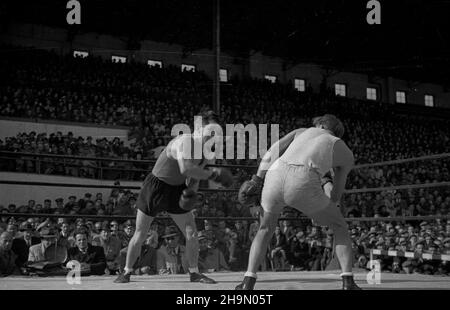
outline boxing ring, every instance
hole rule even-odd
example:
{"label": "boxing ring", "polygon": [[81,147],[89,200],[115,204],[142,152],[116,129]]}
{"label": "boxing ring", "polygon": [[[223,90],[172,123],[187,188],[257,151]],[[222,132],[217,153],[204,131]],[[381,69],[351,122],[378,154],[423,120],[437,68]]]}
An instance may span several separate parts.
{"label": "boxing ring", "polygon": [[[82,277],[81,284],[69,284],[64,276],[56,277],[37,277],[11,276],[0,279],[0,290],[18,290],[22,289],[37,290],[183,290],[232,290],[242,279],[244,272],[216,272],[208,275],[216,280],[218,284],[210,285],[189,282],[189,277],[185,275],[157,275],[133,276],[130,283],[124,284],[116,284],[112,282],[117,276],[96,276]],[[260,290],[332,290],[341,289],[341,279],[339,275],[339,270],[329,270],[325,271],[309,271],[259,272],[255,289]],[[384,272],[380,274],[379,283],[368,282],[368,275],[369,271],[357,268],[354,272],[356,282],[362,289],[375,290],[380,289],[384,290],[407,289],[417,290],[430,289],[450,289],[450,277],[433,275],[393,273]],[[450,181],[439,182],[358,189],[347,189],[344,194],[405,190],[411,189],[450,187]],[[0,184],[32,185],[64,187],[98,188],[138,190],[141,188],[134,186],[71,184],[35,182],[29,182],[20,180],[12,181],[0,180]],[[370,222],[383,221],[387,222],[400,221],[420,221],[424,220],[449,219],[450,215],[434,215],[430,216],[410,216],[346,218],[347,222]],[[108,219],[123,220],[136,218],[132,216],[71,215],[62,214],[4,213],[3,215],[19,217]],[[361,169],[379,166],[403,164],[425,160],[434,160],[450,158],[450,153],[388,161],[371,164],[356,165],[354,169]],[[196,220],[259,220],[252,217],[233,218],[227,217],[197,217]],[[199,192],[237,192],[238,188],[228,189],[222,189],[200,188]],[[280,220],[288,220],[297,221],[307,219],[300,216],[300,218],[280,218]],[[248,166],[236,165],[236,168],[245,168],[256,169],[256,166]],[[233,168],[233,165],[213,165],[221,167]],[[448,255],[442,255],[443,260],[448,260]],[[386,254],[375,250],[373,254]],[[389,256],[402,256],[400,252]],[[162,219],[170,219],[166,217],[156,217]]]}
{"label": "boxing ring", "polygon": [[[207,275],[214,278],[218,283],[210,285],[189,282],[188,275],[175,275],[133,276],[130,283],[124,284],[112,283],[116,276],[95,276],[83,277],[80,284],[69,284],[64,277],[28,277],[16,276],[0,279],[0,290],[187,290],[232,290],[242,280],[243,272],[218,272]],[[254,290],[340,290],[342,284],[338,271],[306,271],[302,272],[258,272],[258,281]],[[370,284],[366,281],[368,272],[364,270],[354,270],[355,281],[362,289],[369,290],[450,290],[450,276],[436,276],[416,274],[404,274],[382,273],[380,279],[381,284]]]}

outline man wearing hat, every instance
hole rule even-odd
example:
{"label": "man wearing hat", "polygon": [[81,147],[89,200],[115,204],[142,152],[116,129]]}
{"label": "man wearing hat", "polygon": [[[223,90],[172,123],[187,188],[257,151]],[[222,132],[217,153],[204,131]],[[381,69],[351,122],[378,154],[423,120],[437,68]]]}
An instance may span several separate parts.
{"label": "man wearing hat", "polygon": [[79,200],[79,204],[81,209],[84,209],[86,205],[86,203],[89,201],[93,201],[91,200],[92,194],[90,193],[85,193],[84,197]]}
{"label": "man wearing hat", "polygon": [[179,235],[177,227],[171,226],[166,228],[166,233],[162,236],[164,243],[157,251],[157,270],[159,274],[181,274],[185,273],[189,265],[187,259],[186,252],[186,248],[179,244]]}
{"label": "man wearing hat", "polygon": [[111,230],[109,225],[103,224],[99,235],[93,238],[92,243],[93,246],[100,246],[104,249],[107,265],[108,270],[114,275],[119,269],[119,264],[117,260],[119,256],[122,247],[121,243],[119,239],[111,235]]}
{"label": "man wearing hat", "polygon": [[57,239],[57,233],[55,229],[51,227],[45,227],[40,230],[41,242],[37,244],[30,247],[29,252],[28,261],[36,263],[37,262],[46,261],[45,252],[47,248],[56,243]]}
{"label": "man wearing hat", "polygon": [[32,224],[28,222],[24,222],[19,229],[21,233],[22,231],[22,237],[26,244],[28,248],[41,242],[41,239],[37,237],[33,236],[33,233],[34,229]]}
{"label": "man wearing hat", "polygon": [[56,207],[55,209],[60,212],[63,212],[64,210],[64,199],[62,198],[58,198],[54,201],[56,202]]}
{"label": "man wearing hat", "polygon": [[65,204],[64,208],[68,214],[68,211],[72,210],[74,206],[78,204],[76,200],[76,196],[72,195],[68,197],[69,201]]}

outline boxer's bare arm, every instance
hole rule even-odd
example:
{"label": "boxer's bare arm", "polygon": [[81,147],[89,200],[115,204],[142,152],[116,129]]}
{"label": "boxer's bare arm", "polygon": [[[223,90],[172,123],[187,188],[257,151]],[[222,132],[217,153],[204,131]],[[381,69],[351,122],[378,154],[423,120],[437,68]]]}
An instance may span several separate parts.
{"label": "boxer's bare arm", "polygon": [[264,155],[262,159],[258,169],[257,176],[264,179],[266,173],[275,161],[282,155],[283,155],[286,150],[292,142],[297,135],[307,129],[305,128],[300,128],[289,133],[279,140],[273,144],[270,148]]}
{"label": "boxer's bare arm", "polygon": [[194,146],[192,138],[190,136],[186,135],[173,140],[173,143],[170,143],[168,147],[168,151],[171,157],[176,159],[178,163],[180,169],[180,173],[185,176],[198,180],[205,180],[210,178],[214,171],[204,168],[204,164],[200,166],[197,162],[201,159],[195,159],[194,152]]}
{"label": "boxer's bare arm", "polygon": [[350,172],[353,168],[354,164],[354,157],[352,152],[342,140],[338,140],[335,144],[333,150],[333,170],[334,172],[333,187],[331,191],[330,198],[334,203],[339,203],[345,188],[347,177]]}
{"label": "boxer's bare arm", "polygon": [[[199,180],[192,177],[188,177],[186,180],[186,186],[189,188],[193,189],[194,191],[198,191],[199,185]],[[212,159],[210,160],[206,160],[199,166],[204,169],[205,166],[214,164],[216,160]]]}

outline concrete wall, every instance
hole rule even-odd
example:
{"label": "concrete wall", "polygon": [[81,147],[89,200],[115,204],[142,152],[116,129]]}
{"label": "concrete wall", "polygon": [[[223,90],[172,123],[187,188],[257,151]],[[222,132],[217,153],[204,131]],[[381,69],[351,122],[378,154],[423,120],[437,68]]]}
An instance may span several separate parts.
{"label": "concrete wall", "polygon": [[[75,36],[71,44],[68,40],[66,30],[37,25],[29,25],[11,24],[8,33],[0,36],[0,40],[12,44],[56,49],[63,53],[69,53],[74,49],[87,51],[94,55],[98,55],[108,59],[113,55],[125,56],[136,61],[145,62],[149,59],[160,60],[165,64],[170,64],[179,66],[183,63],[196,65],[199,70],[203,70],[212,77],[214,73],[214,59],[212,51],[206,49],[195,51],[190,54],[184,54],[183,49],[180,45],[149,41],[141,41],[141,50],[135,51],[126,50],[126,42],[113,36],[90,33]],[[434,95],[435,106],[450,108],[450,94],[442,86],[434,84],[411,82],[395,79],[391,77],[375,77],[364,74],[348,72],[335,72],[327,79],[327,86],[333,88],[335,83],[343,83],[347,85],[347,96],[366,100],[366,87],[377,87],[379,100],[389,103],[395,103],[395,90],[401,90],[407,92],[407,102],[413,104],[424,105],[424,94]],[[314,64],[299,64],[292,66],[285,64],[282,59],[266,56],[258,52],[252,52],[248,59],[237,58],[223,52],[221,58],[221,67],[228,70],[231,76],[250,76],[256,78],[262,78],[266,75],[276,75],[280,83],[293,83],[294,78],[304,78],[309,86],[318,92],[323,76],[324,70],[321,66]]]}
{"label": "concrete wall", "polygon": [[58,122],[34,121],[27,119],[15,119],[15,120],[3,118],[0,121],[0,139],[4,140],[7,137],[11,137],[15,136],[19,133],[28,133],[34,131],[38,134],[44,132],[49,134],[61,131],[64,136],[66,134],[71,131],[75,137],[81,136],[83,137],[92,136],[93,140],[105,137],[109,140],[111,140],[115,137],[119,137],[121,141],[124,141],[124,145],[129,146],[128,135],[128,128],[117,126],[113,128],[104,126],[98,126],[85,124],[64,122]]}
{"label": "concrete wall", "polygon": [[[66,203],[69,196],[74,195],[79,199],[83,197],[86,193],[90,193],[95,197],[95,193],[102,193],[104,200],[110,195],[111,189],[89,188],[63,187],[56,187],[32,185],[10,185],[0,184],[0,194],[1,200],[0,205],[4,203],[7,208],[7,204],[26,205],[29,200],[34,200],[42,205],[45,199],[51,199],[54,206],[55,204],[55,199],[62,197]],[[105,181],[90,179],[50,175],[43,175],[22,173],[6,172],[0,172],[0,179],[6,181],[19,181],[38,182],[61,183],[75,184],[96,185],[113,185],[115,181]],[[136,186],[141,187],[142,182],[131,182],[121,181],[121,186]],[[132,190],[136,194],[139,190]]]}

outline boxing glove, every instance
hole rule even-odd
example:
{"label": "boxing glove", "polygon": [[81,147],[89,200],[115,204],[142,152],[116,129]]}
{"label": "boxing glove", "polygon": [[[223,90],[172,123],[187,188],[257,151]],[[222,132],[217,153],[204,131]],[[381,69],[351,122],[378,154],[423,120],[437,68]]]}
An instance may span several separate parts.
{"label": "boxing glove", "polygon": [[193,190],[189,188],[188,188],[184,190],[183,191],[179,201],[179,205],[181,209],[188,211],[193,210],[197,201],[197,193]]}
{"label": "boxing glove", "polygon": [[233,176],[231,172],[228,169],[224,168],[214,168],[211,176],[209,179],[220,184],[225,187],[230,187],[233,183]]}
{"label": "boxing glove", "polygon": [[238,200],[242,205],[247,206],[255,203],[260,197],[263,185],[263,179],[257,176],[258,175],[253,175],[251,180],[245,181],[241,186],[238,195]]}

